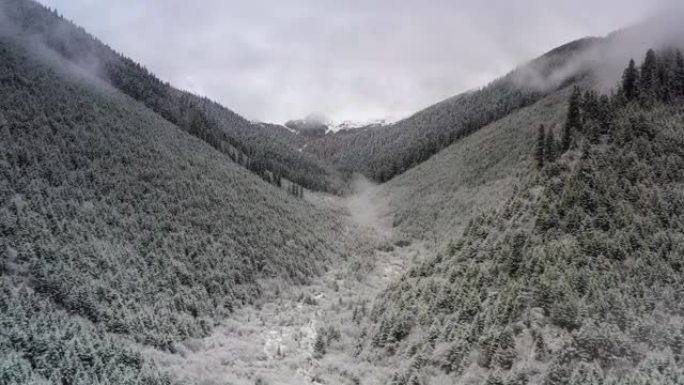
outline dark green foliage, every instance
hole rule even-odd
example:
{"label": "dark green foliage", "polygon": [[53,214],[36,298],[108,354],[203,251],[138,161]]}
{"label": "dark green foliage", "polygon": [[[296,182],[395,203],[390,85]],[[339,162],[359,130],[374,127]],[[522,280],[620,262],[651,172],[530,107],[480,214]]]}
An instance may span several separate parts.
{"label": "dark green foliage", "polygon": [[536,164],[539,169],[543,168],[546,157],[545,156],[545,148],[546,144],[545,135],[545,129],[544,125],[540,125],[538,131],[535,149],[535,158]]}

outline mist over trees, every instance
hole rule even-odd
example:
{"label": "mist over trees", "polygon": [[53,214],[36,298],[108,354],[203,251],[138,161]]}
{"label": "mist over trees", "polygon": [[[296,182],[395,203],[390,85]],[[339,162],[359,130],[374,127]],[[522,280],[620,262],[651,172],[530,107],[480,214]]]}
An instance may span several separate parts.
{"label": "mist over trees", "polygon": [[[261,279],[273,278],[300,285],[321,272],[330,259],[344,260],[335,242],[344,240],[335,217],[258,178],[204,142],[186,133],[137,102],[83,73],[70,62],[46,54],[21,36],[0,36],[0,251],[0,381],[4,384],[84,384],[103,383],[166,384],[171,383],[144,359],[131,341],[174,352],[177,341],[207,335],[218,321],[225,318],[235,309],[262,296]],[[304,189],[291,183],[301,198]]]}
{"label": "mist over trees", "polygon": [[[251,304],[260,321],[281,311],[281,290],[308,284],[326,272],[329,280],[310,286],[323,292],[292,297],[291,313],[279,318],[272,342],[296,328],[311,367],[348,358],[333,368],[337,375],[359,385],[369,367],[384,366],[388,384],[473,383],[512,385],[679,385],[684,383],[684,123],[684,56],[679,48],[651,49],[612,75],[621,80],[614,90],[596,90],[597,76],[572,61],[596,40],[584,39],[564,45],[483,88],[443,101],[393,125],[327,133],[322,122],[289,121],[289,128],[248,121],[211,100],[171,87],[139,64],[115,52],[79,28],[31,0],[1,0],[0,39],[0,384],[175,384],[143,352],[149,349],[184,360],[180,342],[209,337],[218,324]],[[320,325],[314,317],[305,325],[291,325],[305,306],[318,315],[317,302],[330,301],[335,325]],[[323,194],[347,192],[346,179],[359,172],[388,184],[358,183],[364,199],[355,201]],[[349,294],[368,276],[380,297]],[[259,299],[275,297],[269,313],[261,312]],[[276,358],[264,364],[276,366],[286,351],[273,344]],[[239,356],[215,363],[231,371]],[[266,347],[255,343],[258,360],[267,360]],[[367,235],[370,252],[355,254]],[[377,257],[390,261],[374,272]],[[227,325],[225,335],[244,330]],[[267,383],[252,372],[251,383]],[[313,372],[306,378],[324,384]]]}
{"label": "mist over trees", "polygon": [[553,50],[520,68],[480,89],[464,93],[431,106],[405,119],[390,125],[364,128],[331,134],[310,143],[305,150],[329,161],[346,174],[358,172],[378,181],[384,182],[423,162],[436,153],[458,140],[514,111],[540,100],[544,95],[587,75],[581,67],[560,76],[556,72],[594,43],[594,39],[581,39]]}
{"label": "mist over trees", "polygon": [[[684,379],[681,362],[682,331],[680,320],[684,310],[679,293],[682,283],[681,267],[684,196],[680,187],[684,177],[684,133],[681,123],[681,108],[684,98],[677,77],[677,50],[648,51],[641,67],[630,62],[626,73],[656,73],[636,82],[630,74],[611,96],[575,88],[568,102],[565,130],[570,130],[568,146],[558,158],[542,158],[548,133],[540,126],[530,154],[530,166],[541,169],[499,209],[486,211],[472,220],[461,236],[433,258],[413,268],[387,290],[371,312],[372,325],[364,349],[371,358],[378,350],[411,363],[392,379],[397,384],[421,383],[437,368],[454,379],[485,373],[486,384],[540,383],[545,384],[680,384]],[[633,99],[625,98],[629,88]]]}
{"label": "mist over trees", "polygon": [[47,46],[81,67],[108,82],[115,87],[159,114],[165,119],[206,142],[257,174],[264,176],[266,172],[280,175],[304,187],[321,191],[340,192],[342,186],[339,174],[332,168],[308,155],[298,151],[301,141],[284,127],[248,121],[232,111],[206,98],[176,89],[167,83],[160,80],[143,66],[116,52],[67,20],[31,0],[6,0],[0,6],[0,11],[12,25],[3,28],[17,28],[14,32],[37,38]]}

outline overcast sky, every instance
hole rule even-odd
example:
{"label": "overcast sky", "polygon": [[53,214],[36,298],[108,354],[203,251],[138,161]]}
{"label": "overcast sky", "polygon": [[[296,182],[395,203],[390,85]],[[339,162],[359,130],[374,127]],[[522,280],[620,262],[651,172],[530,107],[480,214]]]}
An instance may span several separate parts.
{"label": "overcast sky", "polygon": [[668,0],[295,0],[39,0],[83,27],[112,47],[144,65],[163,79],[178,87],[212,98],[248,118],[278,123],[317,111],[335,121],[399,118],[447,97],[484,84],[556,46],[586,35],[603,35],[651,15]]}

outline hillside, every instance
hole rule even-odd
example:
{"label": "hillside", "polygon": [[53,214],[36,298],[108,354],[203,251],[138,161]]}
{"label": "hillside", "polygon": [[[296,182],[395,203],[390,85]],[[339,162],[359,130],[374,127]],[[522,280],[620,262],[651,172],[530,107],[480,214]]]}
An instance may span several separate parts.
{"label": "hillside", "polygon": [[650,50],[641,67],[627,69],[622,87],[612,97],[574,93],[568,107],[562,138],[533,157],[537,135],[529,129],[528,154],[538,163],[526,161],[528,175],[505,201],[485,209],[467,224],[461,235],[453,234],[451,243],[432,258],[415,266],[389,287],[374,305],[361,356],[376,362],[390,361],[402,368],[389,382],[399,384],[431,383],[498,384],[680,384],[684,379],[681,363],[683,350],[681,256],[684,249],[683,229],[684,133],[681,122],[684,111],[684,60],[681,54],[668,49],[656,55]]}
{"label": "hillside", "polygon": [[659,19],[600,38],[584,38],[559,47],[483,87],[439,102],[399,122],[333,131],[322,117],[311,116],[282,125],[252,122],[215,102],[173,87],[68,21],[31,0],[0,0],[0,385],[173,384],[229,385],[368,384],[407,385],[684,385],[684,58],[680,20]]}
{"label": "hillside", "polygon": [[684,31],[678,18],[679,13],[674,13],[660,16],[612,33],[605,37],[588,37],[565,44],[517,68],[506,75],[479,89],[469,91],[437,103],[393,124],[368,127],[328,134],[307,144],[305,150],[331,163],[345,174],[360,173],[379,182],[385,182],[425,161],[451,144],[520,109],[528,106],[564,87],[591,74],[593,83],[598,89],[607,90],[614,88],[625,62],[652,47],[677,44],[684,38]]}
{"label": "hillside", "polygon": [[380,194],[388,197],[390,209],[395,227],[405,236],[411,238],[423,238],[440,244],[451,234],[460,233],[471,217],[478,214],[484,208],[493,208],[503,203],[513,192],[516,187],[528,179],[533,173],[530,149],[533,145],[539,122],[543,122],[550,128],[554,129],[556,137],[560,137],[566,113],[565,103],[572,87],[567,87],[548,95],[537,102],[488,125],[451,145],[417,166],[397,176],[382,186]]}
{"label": "hillside", "polygon": [[274,175],[282,176],[309,189],[339,193],[343,186],[340,176],[334,168],[309,155],[300,153],[297,136],[283,127],[251,122],[213,101],[175,88],[159,79],[138,63],[116,52],[56,13],[50,11],[32,0],[5,0],[0,3],[0,17],[4,18],[4,28],[14,28],[15,32],[40,41],[87,72],[91,72],[129,96],[137,100],[173,124],[202,139],[252,171],[269,179]]}
{"label": "hillside", "polygon": [[344,173],[358,172],[378,181],[383,182],[421,163],[450,144],[515,111],[539,100],[546,94],[583,75],[587,69],[580,65],[566,72],[566,64],[577,62],[597,43],[597,39],[582,39],[555,49],[482,88],[461,94],[424,109],[405,119],[390,125],[357,129],[352,131],[330,134],[309,144],[305,150],[331,162]]}
{"label": "hillside", "polygon": [[283,283],[305,283],[332,262],[343,259],[341,244],[351,244],[335,213],[320,209],[259,178],[204,142],[191,135],[34,40],[2,33],[0,39],[0,244],[3,260],[0,266],[0,384],[168,383],[127,343],[129,339],[173,352],[175,340],[208,335],[216,321],[225,318],[235,309],[264,295],[261,280],[273,278]]}

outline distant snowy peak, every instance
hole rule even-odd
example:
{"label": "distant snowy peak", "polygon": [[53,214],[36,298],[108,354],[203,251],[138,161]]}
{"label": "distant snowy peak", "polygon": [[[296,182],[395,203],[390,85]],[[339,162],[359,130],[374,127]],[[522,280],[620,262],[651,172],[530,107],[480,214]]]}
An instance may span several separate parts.
{"label": "distant snowy peak", "polygon": [[311,137],[320,137],[325,135],[329,129],[328,123],[326,118],[320,115],[312,114],[303,119],[295,120],[291,120],[285,123],[284,126],[298,134],[299,134]]}
{"label": "distant snowy peak", "polygon": [[335,132],[343,130],[350,130],[367,127],[378,127],[387,125],[391,123],[391,121],[384,119],[373,119],[375,120],[359,121],[354,121],[350,120],[339,123],[330,123],[329,126],[330,130]]}
{"label": "distant snowy peak", "polygon": [[330,120],[319,114],[312,114],[302,119],[296,119],[290,120],[282,124],[277,125],[285,128],[291,132],[297,134],[315,138],[324,136],[329,133],[345,130],[353,130],[363,128],[373,128],[388,125],[395,121],[391,119],[353,120],[346,120],[338,123]]}

